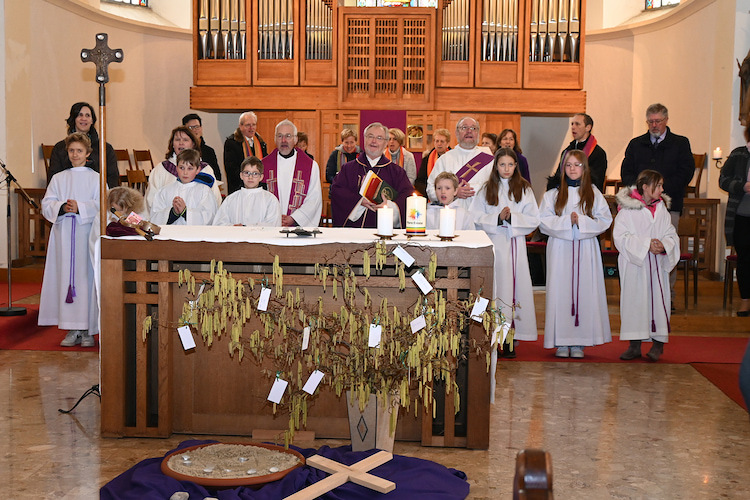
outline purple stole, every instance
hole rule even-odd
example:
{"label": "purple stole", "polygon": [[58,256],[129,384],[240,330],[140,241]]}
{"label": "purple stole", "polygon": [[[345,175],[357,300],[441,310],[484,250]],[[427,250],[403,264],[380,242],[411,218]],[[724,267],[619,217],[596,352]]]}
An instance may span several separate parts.
{"label": "purple stole", "polygon": [[456,173],[459,183],[463,181],[469,182],[483,167],[493,160],[494,156],[483,152],[481,152],[471,159]]}
{"label": "purple stole", "polygon": [[[292,188],[288,205],[287,215],[291,215],[295,211],[301,207],[305,200],[310,182],[312,169],[313,159],[300,150],[295,148],[297,153],[296,158],[295,168],[292,181]],[[279,200],[277,166],[278,150],[275,149],[262,159],[264,167],[264,174],[268,190]]]}
{"label": "purple stole", "polygon": [[593,135],[590,135],[588,140],[586,142],[582,151],[586,154],[587,158],[590,157],[591,152],[593,151],[597,144],[597,141]]}

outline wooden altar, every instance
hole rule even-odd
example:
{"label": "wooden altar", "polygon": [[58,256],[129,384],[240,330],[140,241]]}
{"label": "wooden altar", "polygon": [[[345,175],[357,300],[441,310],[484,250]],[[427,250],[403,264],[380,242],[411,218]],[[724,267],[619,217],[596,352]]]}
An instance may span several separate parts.
{"label": "wooden altar", "polygon": [[[411,306],[421,293],[407,276],[406,291],[400,292],[392,257],[380,275],[361,276],[362,251],[374,252],[374,230],[327,229],[315,239],[285,238],[275,229],[237,228],[192,228],[190,239],[168,234],[176,229],[169,225],[153,242],[131,238],[101,239],[102,308],[101,367],[102,406],[101,433],[105,437],[136,436],[164,437],[177,433],[249,435],[255,429],[284,429],[287,425],[287,415],[273,416],[266,398],[270,384],[250,358],[240,362],[227,356],[226,342],[219,342],[207,349],[198,338],[195,350],[184,351],[175,330],[186,292],[177,286],[179,269],[189,269],[198,277],[207,277],[208,264],[212,259],[221,260],[237,279],[269,277],[275,255],[284,270],[284,289],[299,287],[307,298],[321,296],[320,282],[310,272],[315,263],[350,263],[375,302],[385,297],[398,308]],[[438,270],[435,288],[444,289],[449,302],[481,290],[483,296],[492,296],[494,252],[490,241],[483,232],[466,231],[453,242],[441,242],[434,236],[410,239],[401,234],[387,246],[403,245],[416,260],[412,270],[428,266],[431,252],[437,255]],[[400,414],[396,439],[417,440],[428,446],[451,446],[486,449],[489,443],[489,379],[484,358],[468,357],[465,436],[455,432],[453,398],[446,398],[444,413],[445,426],[439,435],[433,435],[433,421],[419,408]],[[309,408],[307,430],[315,431],[317,437],[349,438],[345,403],[326,388]],[[151,314],[157,326],[142,340],[142,321]],[[469,336],[479,339],[486,335],[478,322],[469,328]],[[327,309],[341,307],[329,294],[323,298]]]}

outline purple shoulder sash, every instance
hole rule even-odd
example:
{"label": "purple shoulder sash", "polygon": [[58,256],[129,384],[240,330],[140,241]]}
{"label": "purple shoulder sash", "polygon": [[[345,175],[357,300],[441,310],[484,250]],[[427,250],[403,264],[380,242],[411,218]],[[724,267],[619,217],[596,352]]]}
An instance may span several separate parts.
{"label": "purple shoulder sash", "polygon": [[480,153],[468,161],[456,174],[460,182],[463,181],[469,182],[483,167],[493,160],[493,156],[483,152]]}
{"label": "purple shoulder sash", "polygon": [[[296,159],[295,169],[292,180],[292,188],[290,192],[290,197],[288,201],[288,209],[286,215],[290,215],[302,206],[306,198],[311,178],[313,159],[300,150],[295,148],[297,152]],[[277,149],[274,150],[262,159],[264,167],[264,175],[268,190],[279,200],[278,183]]]}

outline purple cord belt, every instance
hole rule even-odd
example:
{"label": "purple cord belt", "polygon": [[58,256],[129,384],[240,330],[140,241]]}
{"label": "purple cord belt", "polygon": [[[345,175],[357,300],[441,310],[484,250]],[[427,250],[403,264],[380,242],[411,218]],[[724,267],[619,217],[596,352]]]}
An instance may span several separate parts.
{"label": "purple cord belt", "polygon": [[75,287],[75,253],[76,231],[76,218],[74,214],[72,217],[68,217],[72,220],[71,243],[70,272],[69,280],[69,284],[68,291],[65,302],[68,303],[73,303],[76,296]]}

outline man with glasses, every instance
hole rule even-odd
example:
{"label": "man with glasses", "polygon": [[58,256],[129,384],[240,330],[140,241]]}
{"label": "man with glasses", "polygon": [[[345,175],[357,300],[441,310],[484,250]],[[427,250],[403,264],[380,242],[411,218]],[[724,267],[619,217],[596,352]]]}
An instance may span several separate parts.
{"label": "man with glasses", "polygon": [[242,185],[240,177],[240,166],[243,160],[248,157],[253,156],[263,159],[267,154],[267,148],[266,144],[260,135],[256,132],[257,122],[257,116],[253,111],[248,111],[241,114],[239,118],[239,125],[234,134],[226,138],[224,145],[224,163],[227,180],[228,195],[240,189]]}
{"label": "man with glasses", "polygon": [[[581,150],[587,155],[592,183],[603,193],[604,189],[604,184],[608,166],[606,153],[591,133],[594,123],[592,117],[584,113],[577,113],[572,117],[570,128],[573,139],[561,154],[560,165],[569,151],[574,150]],[[560,182],[560,166],[558,165],[556,172],[547,179],[547,190],[553,189],[558,187]]]}
{"label": "man with glasses", "polygon": [[275,130],[275,137],[276,149],[262,159],[267,189],[280,201],[282,226],[289,227],[296,226],[314,228],[319,226],[322,209],[322,195],[319,166],[314,160],[295,147],[298,140],[298,129],[291,121],[285,119],[277,124]]}
{"label": "man with glasses", "polygon": [[203,137],[202,124],[202,120],[198,114],[194,113],[186,114],[182,119],[182,124],[190,129],[200,142],[200,146],[201,160],[209,164],[214,171],[216,180],[222,181],[221,170],[219,166],[217,157],[214,149],[207,145]]}
{"label": "man with glasses", "polygon": [[481,137],[479,123],[472,117],[463,117],[456,126],[457,147],[445,153],[438,158],[427,180],[427,196],[433,202],[438,201],[435,190],[435,180],[439,174],[446,171],[456,174],[459,180],[459,187],[457,191],[457,198],[461,199],[463,208],[468,211],[474,196],[489,178],[493,161],[493,156],[489,148],[477,146]]}
{"label": "man with glasses", "polygon": [[657,103],[649,106],[646,111],[646,123],[649,131],[643,135],[633,138],[627,146],[621,168],[621,178],[624,186],[634,185],[639,172],[648,169],[657,170],[664,178],[664,191],[671,199],[671,205],[670,212],[673,224],[676,228],[682,210],[685,193],[685,189],[692,179],[695,168],[689,141],[686,137],[672,133],[668,125],[668,110],[664,105]]}
{"label": "man with glasses", "polygon": [[[414,189],[403,168],[391,162],[384,154],[389,138],[389,129],[380,123],[376,122],[367,126],[364,131],[363,150],[356,159],[345,163],[334,178],[330,191],[333,225],[339,227],[377,228],[377,209],[384,207],[393,208],[394,227],[405,227],[405,212],[406,198],[413,193]],[[387,195],[383,193],[384,200],[380,203],[376,203],[360,195],[360,189],[365,178],[371,171],[392,188],[393,199],[388,199]]]}

